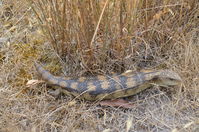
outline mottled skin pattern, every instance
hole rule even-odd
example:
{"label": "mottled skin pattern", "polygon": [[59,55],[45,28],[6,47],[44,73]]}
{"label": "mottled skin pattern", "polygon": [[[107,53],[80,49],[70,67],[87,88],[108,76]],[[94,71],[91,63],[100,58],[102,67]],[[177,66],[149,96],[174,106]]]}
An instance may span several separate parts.
{"label": "mottled skin pattern", "polygon": [[62,87],[62,89],[67,91],[71,93],[73,95],[77,97],[86,99],[87,100],[93,100],[114,99],[134,95],[154,85],[154,84],[162,86],[171,86],[178,85],[181,81],[181,80],[180,76],[176,73],[172,71],[168,70],[146,71],[142,71],[134,73],[130,71],[119,75],[107,76],[101,76],[103,75],[92,77],[81,77],[76,79],[64,77],[60,77],[54,76],[37,63],[35,61],[35,65],[36,69],[41,76],[43,80],[47,81],[48,83]]}

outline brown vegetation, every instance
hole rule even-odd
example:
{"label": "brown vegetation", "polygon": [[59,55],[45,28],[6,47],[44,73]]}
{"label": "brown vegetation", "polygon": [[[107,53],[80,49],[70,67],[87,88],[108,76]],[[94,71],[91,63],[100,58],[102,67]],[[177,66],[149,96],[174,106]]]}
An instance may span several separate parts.
{"label": "brown vegetation", "polygon": [[[199,128],[199,33],[199,2],[196,0],[166,0],[162,1],[156,0],[127,0],[117,1],[103,0],[99,1],[89,0],[82,1],[74,0],[69,1],[63,0],[3,0],[0,4],[0,20],[1,26],[0,35],[0,131],[91,131],[158,131],[197,131]],[[38,77],[33,66],[33,60],[38,60],[45,64],[47,68],[54,74],[75,76],[103,74],[109,74],[115,72],[123,72],[129,69],[136,71],[142,69],[171,69],[180,74],[183,79],[182,85],[175,88],[165,90],[159,87],[155,87],[127,99],[134,104],[135,108],[127,109],[98,106],[96,102],[87,102],[83,100],[75,99],[71,96],[62,95],[55,97],[49,94],[49,87],[44,84],[30,87],[26,86],[27,81]]]}

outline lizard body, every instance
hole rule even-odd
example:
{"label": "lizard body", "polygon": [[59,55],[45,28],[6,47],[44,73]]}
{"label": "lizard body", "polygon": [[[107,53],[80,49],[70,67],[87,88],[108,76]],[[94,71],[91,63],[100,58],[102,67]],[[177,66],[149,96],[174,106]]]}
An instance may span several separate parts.
{"label": "lizard body", "polygon": [[51,84],[56,85],[62,87],[63,90],[65,90],[75,96],[78,96],[87,100],[93,100],[114,99],[134,95],[154,85],[155,84],[162,86],[171,86],[178,85],[181,81],[181,80],[180,76],[176,73],[170,70],[162,70],[142,71],[134,73],[132,72],[125,73],[118,75],[106,76],[100,75],[92,77],[84,77],[76,78],[63,77],[55,76],[53,75],[42,67],[42,66],[35,62],[35,66],[38,73],[41,75],[42,79]]}

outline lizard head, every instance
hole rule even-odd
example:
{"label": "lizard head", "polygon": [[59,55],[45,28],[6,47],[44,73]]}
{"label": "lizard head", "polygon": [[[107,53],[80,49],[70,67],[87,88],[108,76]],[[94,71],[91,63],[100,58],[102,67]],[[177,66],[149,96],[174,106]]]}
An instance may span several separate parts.
{"label": "lizard head", "polygon": [[168,70],[162,70],[158,76],[156,76],[156,79],[158,79],[158,84],[162,86],[172,86],[180,84],[182,81],[181,77],[176,73],[172,71]]}

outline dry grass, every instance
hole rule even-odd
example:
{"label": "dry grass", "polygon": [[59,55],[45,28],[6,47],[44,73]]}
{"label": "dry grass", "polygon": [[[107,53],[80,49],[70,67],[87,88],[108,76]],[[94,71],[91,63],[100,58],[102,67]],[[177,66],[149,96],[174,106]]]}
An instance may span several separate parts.
{"label": "dry grass", "polygon": [[[102,131],[107,132],[124,131],[181,131],[198,131],[199,127],[199,21],[199,4],[196,0],[182,1],[172,0],[157,1],[137,0],[112,1],[108,0],[96,1],[89,0],[85,1],[78,1],[76,0],[68,2],[64,0],[55,1],[39,0],[35,1],[31,0],[4,0],[0,7],[1,18],[0,43],[0,131],[4,132],[9,131],[85,131]],[[81,100],[74,100],[73,97],[62,95],[58,97],[54,97],[49,94],[49,90],[47,86],[43,85],[28,87],[25,85],[28,80],[37,78],[36,73],[32,65],[32,61],[37,59],[47,64],[46,68],[59,75],[63,74],[74,76],[78,76],[94,74],[108,74],[114,72],[122,72],[129,69],[135,70],[144,69],[171,69],[179,73],[183,79],[183,84],[175,88],[166,90],[156,87],[143,92],[128,99],[134,104],[134,108],[126,110],[121,108],[101,107],[94,103]]]}

